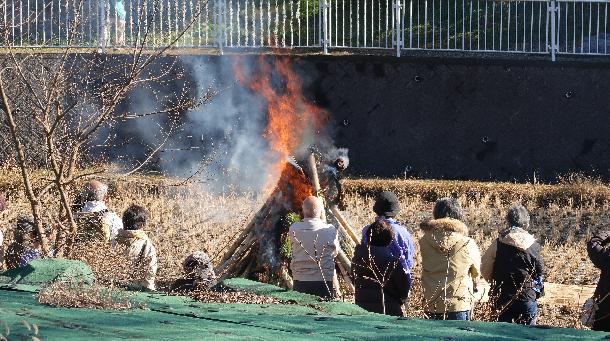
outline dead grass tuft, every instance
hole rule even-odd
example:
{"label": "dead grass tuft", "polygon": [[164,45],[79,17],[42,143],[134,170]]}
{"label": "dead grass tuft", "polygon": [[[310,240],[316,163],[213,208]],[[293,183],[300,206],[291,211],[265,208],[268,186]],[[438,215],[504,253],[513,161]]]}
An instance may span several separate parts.
{"label": "dead grass tuft", "polygon": [[55,307],[74,308],[104,309],[117,310],[125,310],[143,307],[141,303],[132,303],[130,294],[122,290],[115,288],[101,286],[96,284],[92,285],[59,281],[50,284],[40,289],[38,296],[39,303]]}

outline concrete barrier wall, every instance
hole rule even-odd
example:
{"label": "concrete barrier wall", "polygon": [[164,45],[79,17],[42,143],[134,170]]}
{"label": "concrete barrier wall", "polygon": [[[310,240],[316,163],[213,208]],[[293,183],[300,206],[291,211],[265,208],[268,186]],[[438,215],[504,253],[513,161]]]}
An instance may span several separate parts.
{"label": "concrete barrier wall", "polygon": [[386,58],[367,57],[309,57],[300,59],[297,65],[310,73],[317,71],[310,89],[317,101],[331,112],[337,125],[336,142],[351,148],[352,170],[355,174],[368,174],[382,176],[418,176],[434,178],[464,179],[533,180],[534,172],[539,179],[552,180],[559,174],[574,172],[592,172],[610,179],[610,65],[583,61],[563,63],[499,60]]}

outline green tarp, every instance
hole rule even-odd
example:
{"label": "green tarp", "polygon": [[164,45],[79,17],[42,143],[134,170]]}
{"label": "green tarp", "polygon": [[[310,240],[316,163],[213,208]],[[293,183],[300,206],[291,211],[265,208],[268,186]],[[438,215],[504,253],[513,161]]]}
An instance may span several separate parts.
{"label": "green tarp", "polygon": [[134,293],[134,299],[145,303],[147,308],[125,311],[54,308],[38,304],[36,298],[36,286],[17,285],[0,288],[0,321],[0,333],[4,333],[3,322],[10,330],[9,340],[30,339],[38,329],[37,337],[43,340],[89,340],[93,339],[108,340],[138,339],[153,340],[192,340],[215,339],[264,340],[274,339],[345,340],[383,339],[476,340],[596,340],[610,338],[610,334],[570,329],[525,327],[512,324],[456,321],[434,321],[415,319],[402,319],[365,312],[354,305],[338,302],[322,302],[313,296],[286,291],[277,287],[241,279],[233,279],[225,282],[227,286],[242,290],[246,290],[292,302],[288,305],[230,304],[204,304],[185,297],[178,297],[155,293]]}
{"label": "green tarp", "polygon": [[49,283],[58,280],[69,281],[74,282],[93,283],[94,276],[89,266],[80,261],[60,259],[44,259],[31,261],[28,265],[10,270],[0,274],[0,285],[13,284],[39,285]]}

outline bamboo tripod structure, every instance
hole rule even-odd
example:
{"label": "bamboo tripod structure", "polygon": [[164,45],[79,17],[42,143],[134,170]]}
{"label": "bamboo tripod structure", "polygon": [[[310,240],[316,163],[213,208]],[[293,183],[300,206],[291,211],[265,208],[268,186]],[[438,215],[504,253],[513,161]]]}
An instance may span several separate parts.
{"label": "bamboo tripod structure", "polygon": [[[256,265],[256,258],[252,251],[258,240],[256,226],[275,213],[273,204],[274,194],[272,194],[267,201],[257,213],[245,228],[237,237],[225,253],[215,271],[218,276],[222,279],[230,277],[248,277],[253,269]],[[322,197],[325,207],[322,218],[325,222],[327,217],[331,218],[337,222],[336,226],[342,247],[338,251],[335,261],[339,270],[338,274],[344,281],[349,292],[354,293],[354,287],[350,275],[352,266],[351,261],[343,247],[344,244],[348,250],[354,248],[360,242],[352,228],[336,206],[334,204],[327,208],[327,203],[324,199],[320,185],[315,156],[312,152],[308,158],[308,165],[311,172],[309,179],[314,195]],[[280,276],[286,287],[291,288],[292,284],[292,280],[286,271],[281,271]]]}

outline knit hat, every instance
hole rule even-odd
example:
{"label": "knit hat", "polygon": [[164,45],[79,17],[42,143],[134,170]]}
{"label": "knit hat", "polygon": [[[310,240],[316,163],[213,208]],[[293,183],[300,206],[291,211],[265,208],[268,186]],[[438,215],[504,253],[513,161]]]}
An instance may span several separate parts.
{"label": "knit hat", "polygon": [[379,216],[390,217],[394,217],[399,214],[400,208],[399,201],[397,196],[392,192],[388,191],[384,191],[379,194],[376,199],[375,203],[373,207],[373,211]]}
{"label": "knit hat", "polygon": [[202,285],[208,288],[215,284],[216,278],[214,271],[213,265],[209,256],[205,251],[196,251],[185,259],[182,265],[184,270],[188,277],[195,279],[194,285]]}

